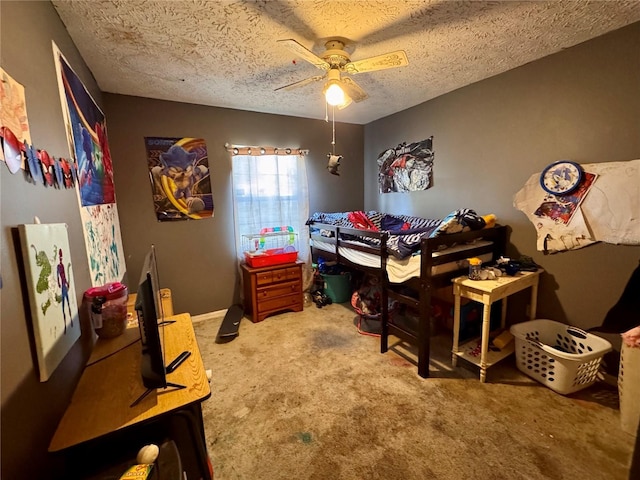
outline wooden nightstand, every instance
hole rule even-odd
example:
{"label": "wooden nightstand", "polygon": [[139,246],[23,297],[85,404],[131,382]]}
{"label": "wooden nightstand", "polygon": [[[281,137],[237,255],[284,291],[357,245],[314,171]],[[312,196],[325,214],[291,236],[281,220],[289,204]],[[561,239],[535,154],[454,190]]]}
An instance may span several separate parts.
{"label": "wooden nightstand", "polygon": [[253,322],[259,322],[263,320],[269,315],[286,310],[291,310],[298,312],[303,310],[302,276],[301,263],[286,264],[254,268],[242,263],[244,291],[244,302],[245,314],[249,316]]}

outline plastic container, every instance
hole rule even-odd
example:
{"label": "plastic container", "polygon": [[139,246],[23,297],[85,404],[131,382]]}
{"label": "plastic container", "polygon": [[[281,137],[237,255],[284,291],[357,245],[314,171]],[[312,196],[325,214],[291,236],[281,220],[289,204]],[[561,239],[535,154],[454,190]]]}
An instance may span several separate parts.
{"label": "plastic container", "polygon": [[469,271],[468,275],[469,279],[474,280],[481,280],[481,274],[482,262],[480,258],[475,257],[468,259],[469,265]]}
{"label": "plastic container", "polygon": [[90,310],[90,314],[93,326],[98,337],[107,339],[116,337],[124,333],[127,326],[127,310],[128,290],[126,286],[119,282],[112,282],[103,286],[90,288],[84,294],[84,301]]}
{"label": "plastic container", "polygon": [[346,273],[335,275],[325,274],[321,274],[324,281],[324,293],[331,299],[333,303],[343,303],[349,301],[352,295],[350,287],[351,281],[351,275],[347,271]]}
{"label": "plastic container", "polygon": [[296,262],[299,253],[294,249],[287,251],[286,247],[284,248],[271,249],[258,252],[244,252],[246,264],[254,268]]}
{"label": "plastic container", "polygon": [[510,329],[515,338],[516,363],[519,370],[558,393],[566,395],[583,389],[593,384],[597,379],[598,370],[604,354],[611,350],[612,346],[607,340],[572,326],[545,319],[538,319],[513,325]]}
{"label": "plastic container", "polygon": [[298,234],[289,226],[264,228],[259,233],[242,235],[242,244],[245,260],[249,266],[254,268],[296,262],[298,255]]}

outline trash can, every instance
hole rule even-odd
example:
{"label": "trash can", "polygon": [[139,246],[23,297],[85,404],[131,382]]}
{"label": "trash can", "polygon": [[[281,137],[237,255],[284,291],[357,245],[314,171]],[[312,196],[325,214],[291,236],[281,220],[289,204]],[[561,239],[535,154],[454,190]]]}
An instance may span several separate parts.
{"label": "trash can", "polygon": [[333,303],[343,303],[349,301],[351,298],[351,276],[349,272],[346,272],[341,274],[321,274],[324,281],[324,293],[331,299]]}

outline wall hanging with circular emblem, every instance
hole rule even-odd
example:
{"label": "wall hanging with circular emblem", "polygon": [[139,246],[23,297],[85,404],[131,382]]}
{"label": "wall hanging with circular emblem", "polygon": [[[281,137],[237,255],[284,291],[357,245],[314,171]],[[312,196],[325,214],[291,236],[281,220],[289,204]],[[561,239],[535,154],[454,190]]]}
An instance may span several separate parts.
{"label": "wall hanging with circular emblem", "polygon": [[578,187],[583,177],[583,171],[580,165],[572,161],[566,160],[561,160],[548,165],[542,172],[540,178],[540,184],[543,189],[549,193],[555,195],[564,195],[572,192]]}

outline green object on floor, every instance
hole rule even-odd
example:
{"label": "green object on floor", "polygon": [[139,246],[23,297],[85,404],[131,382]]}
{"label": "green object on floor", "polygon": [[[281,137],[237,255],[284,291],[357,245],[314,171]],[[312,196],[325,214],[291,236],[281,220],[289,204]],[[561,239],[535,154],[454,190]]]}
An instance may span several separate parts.
{"label": "green object on floor", "polygon": [[335,275],[325,274],[321,274],[324,281],[324,293],[331,299],[333,303],[343,303],[349,301],[351,297],[351,291],[350,287],[351,281],[351,274],[347,272]]}

